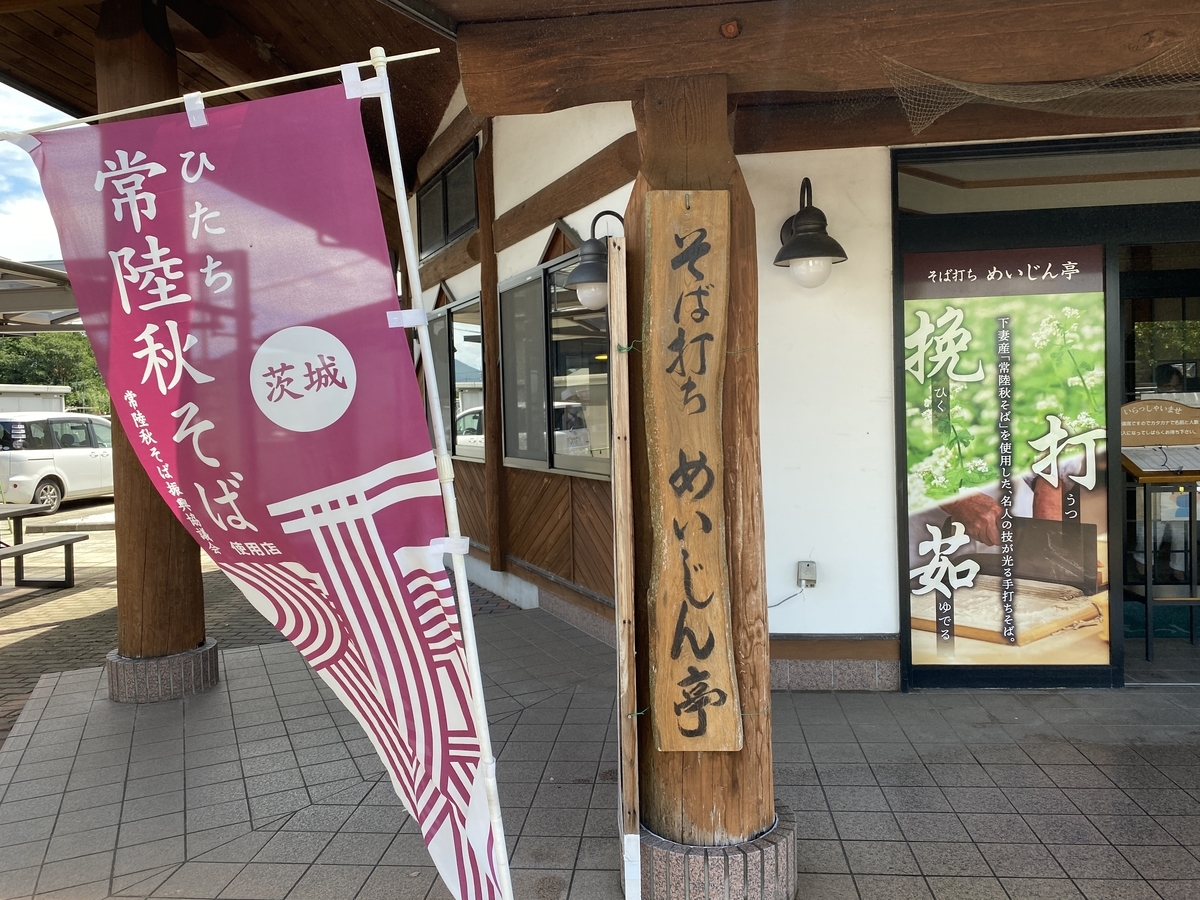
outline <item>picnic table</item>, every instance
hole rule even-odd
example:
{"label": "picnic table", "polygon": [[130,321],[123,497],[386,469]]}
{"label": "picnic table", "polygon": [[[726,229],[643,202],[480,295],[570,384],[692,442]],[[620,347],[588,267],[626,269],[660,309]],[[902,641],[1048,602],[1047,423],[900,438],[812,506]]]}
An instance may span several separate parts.
{"label": "picnic table", "polygon": [[[41,504],[0,504],[0,521],[7,520],[11,522],[13,534],[13,545],[0,548],[0,560],[14,559],[14,583],[20,587],[70,588],[74,586],[74,544],[89,538],[86,533],[64,533],[28,542],[23,541],[23,521],[26,517],[45,514],[47,508]],[[61,580],[25,579],[24,574],[24,556],[50,549],[63,546],[65,577]]]}

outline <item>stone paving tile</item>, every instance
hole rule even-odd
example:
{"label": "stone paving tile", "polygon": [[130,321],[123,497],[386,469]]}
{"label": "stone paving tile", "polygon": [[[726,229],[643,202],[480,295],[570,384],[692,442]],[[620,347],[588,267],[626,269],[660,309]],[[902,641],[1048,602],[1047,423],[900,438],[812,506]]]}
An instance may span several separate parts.
{"label": "stone paving tile", "polygon": [[[776,693],[773,708],[778,796],[795,810],[803,839],[797,852],[801,897],[960,900],[1078,897],[1096,900],[1194,900],[1200,889],[1200,692],[1189,688],[1152,687],[1117,691],[949,691],[898,695]],[[242,649],[223,642],[224,679],[217,690],[181,703],[134,708],[109,705],[94,659],[77,658],[23,689],[29,697],[0,754],[0,898],[27,896],[32,890],[66,897],[293,898],[337,897],[445,899],[417,829],[391,791],[364,733],[297,656],[232,592],[247,620],[242,634],[266,633]],[[518,897],[618,898],[620,853],[615,837],[615,757],[611,651],[542,612],[492,609],[477,620]],[[46,644],[66,634],[57,604],[96,602],[106,583],[98,565],[95,586],[47,604],[45,594],[0,603],[0,617],[52,610]],[[46,649],[27,639],[6,646],[6,655],[36,667]],[[217,593],[230,589],[216,572],[205,583]],[[0,701],[11,668],[0,665]],[[91,623],[80,634],[109,627]]]}

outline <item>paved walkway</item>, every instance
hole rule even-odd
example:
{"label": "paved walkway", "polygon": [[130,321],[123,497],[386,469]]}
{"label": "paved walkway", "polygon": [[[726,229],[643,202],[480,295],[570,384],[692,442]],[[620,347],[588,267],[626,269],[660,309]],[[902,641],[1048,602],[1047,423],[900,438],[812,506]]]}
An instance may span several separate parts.
{"label": "paved walkway", "polygon": [[[0,752],[0,900],[35,896],[80,900],[113,896],[243,900],[326,898],[446,900],[413,825],[394,796],[362,731],[287,643],[259,644],[255,622],[218,573],[209,573],[210,629],[227,628],[221,686],[200,698],[142,707],[111,704],[95,662],[111,645],[111,571],[97,539],[90,581],[76,590],[0,602],[0,682],[13,689],[39,665],[60,668],[42,677]],[[801,897],[810,900],[1194,900],[1200,896],[1200,687],[1153,685],[1117,691],[979,691],[872,694],[784,693],[773,696],[776,794],[797,813]],[[478,628],[517,895],[522,900],[614,900],[619,897],[612,650],[547,614],[486,603]],[[1162,640],[1158,663],[1133,665],[1139,682],[1191,679],[1197,653],[1183,642]],[[1140,643],[1129,641],[1130,662],[1136,661]],[[239,633],[253,645],[231,648]]]}
{"label": "paved walkway", "polygon": [[[13,588],[13,561],[0,564],[0,732],[0,741],[5,737],[42,674],[98,665],[116,644],[116,590],[114,534],[111,530],[88,530],[89,539],[75,545],[76,586],[68,590]],[[231,649],[281,641],[283,637],[253,609],[207,557],[202,555],[207,632],[221,647]],[[111,517],[111,501],[65,504],[56,515],[27,520],[26,531],[71,523]],[[32,578],[62,578],[63,551],[57,549],[26,558],[26,575]],[[5,526],[0,538],[11,543],[11,535]]]}

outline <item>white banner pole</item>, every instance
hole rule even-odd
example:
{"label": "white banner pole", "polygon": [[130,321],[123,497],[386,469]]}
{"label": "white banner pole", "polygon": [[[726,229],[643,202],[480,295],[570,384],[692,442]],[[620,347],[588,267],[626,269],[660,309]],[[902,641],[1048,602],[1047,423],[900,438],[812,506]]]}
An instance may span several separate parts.
{"label": "white banner pole", "polygon": [[[174,98],[73,119],[61,121],[20,132],[4,132],[8,140],[23,136],[37,134],[83,124],[89,124],[127,115],[167,108],[185,102],[188,98],[182,95]],[[263,88],[319,76],[339,73],[344,70],[342,66],[333,66],[279,77],[206,91],[190,95],[202,99]],[[387,57],[388,62],[412,59],[440,53],[440,47]],[[358,66],[375,65],[375,59],[352,64]]]}
{"label": "white banner pole", "polygon": [[[452,553],[453,569],[466,660],[472,688],[474,714],[481,741],[482,765],[492,825],[497,841],[495,862],[504,900],[514,900],[496,779],[496,765],[492,749],[463,553]],[[412,231],[387,72],[387,57],[382,47],[373,47],[369,53],[379,82],[384,127],[399,218],[409,286],[408,306],[419,310],[422,295],[417,250]],[[448,536],[452,539],[461,537],[453,480],[452,461],[447,449],[436,377],[426,363],[433,358],[427,324],[421,322],[416,329],[425,372],[424,378],[434,433],[435,455],[445,508]]]}

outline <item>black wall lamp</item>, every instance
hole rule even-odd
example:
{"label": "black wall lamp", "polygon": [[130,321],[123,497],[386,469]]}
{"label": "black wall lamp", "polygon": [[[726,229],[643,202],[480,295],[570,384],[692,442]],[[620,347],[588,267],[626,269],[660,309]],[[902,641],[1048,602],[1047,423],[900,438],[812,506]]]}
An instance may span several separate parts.
{"label": "black wall lamp", "polygon": [[827,234],[827,219],[821,210],[812,205],[812,187],[809,178],[804,177],[800,191],[800,210],[783,223],[780,235],[782,246],[774,261],[776,266],[789,266],[793,276],[800,285],[809,288],[818,287],[828,279],[833,264],[846,261],[847,257],[841,245]]}
{"label": "black wall lamp", "polygon": [[591,238],[580,247],[580,261],[567,277],[564,286],[575,290],[578,299],[585,308],[592,310],[602,310],[608,303],[608,257],[606,240],[596,238],[596,227],[599,220],[605,216],[613,216],[623,224],[623,217],[614,211],[606,210],[595,215],[591,225]]}

